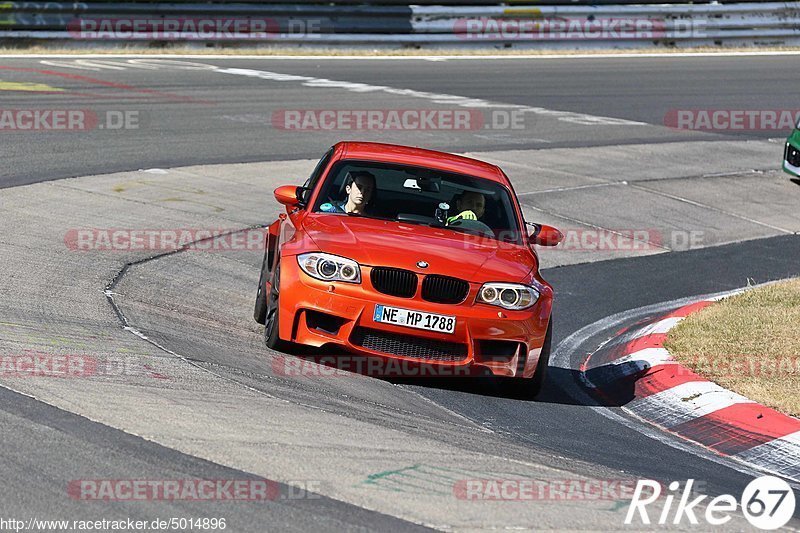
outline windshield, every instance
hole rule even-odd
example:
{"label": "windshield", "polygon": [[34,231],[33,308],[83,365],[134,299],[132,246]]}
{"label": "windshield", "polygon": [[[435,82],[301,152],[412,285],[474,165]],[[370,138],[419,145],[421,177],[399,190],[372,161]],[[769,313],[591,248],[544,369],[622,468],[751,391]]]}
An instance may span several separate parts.
{"label": "windshield", "polygon": [[520,234],[510,193],[507,188],[496,182],[471,176],[405,165],[345,160],[336,164],[329,174],[314,207],[314,211],[340,214],[344,216],[359,216],[434,226],[519,244]]}

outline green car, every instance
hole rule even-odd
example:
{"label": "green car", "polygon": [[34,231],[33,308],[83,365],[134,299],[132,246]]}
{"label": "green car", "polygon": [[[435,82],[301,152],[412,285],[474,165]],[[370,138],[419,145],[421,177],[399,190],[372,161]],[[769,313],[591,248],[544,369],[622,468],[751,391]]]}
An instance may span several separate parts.
{"label": "green car", "polygon": [[800,177],[800,123],[799,121],[795,128],[787,139],[784,152],[783,170],[788,173],[794,176]]}

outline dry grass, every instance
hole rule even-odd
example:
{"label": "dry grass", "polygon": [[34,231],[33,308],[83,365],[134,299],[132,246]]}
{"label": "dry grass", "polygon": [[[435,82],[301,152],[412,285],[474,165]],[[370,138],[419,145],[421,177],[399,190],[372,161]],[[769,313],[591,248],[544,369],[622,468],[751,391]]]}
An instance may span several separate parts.
{"label": "dry grass", "polygon": [[349,48],[343,47],[227,47],[197,47],[180,45],[164,47],[124,46],[115,47],[109,46],[93,47],[79,46],[73,47],[52,45],[54,46],[8,47],[0,47],[0,54],[46,54],[51,55],[66,54],[71,55],[94,54],[121,55],[220,55],[239,56],[243,55],[272,56],[366,56],[370,57],[457,56],[475,56],[498,55],[513,57],[518,56],[568,55],[625,54],[645,54],[708,53],[755,52],[793,52],[800,51],[797,47],[725,47],[667,48],[574,50],[546,49],[463,48],[412,48],[366,47]]}
{"label": "dry grass", "polygon": [[754,289],[714,304],[686,318],[668,333],[666,348],[684,365],[725,387],[756,401],[794,416],[800,416],[800,278]]}

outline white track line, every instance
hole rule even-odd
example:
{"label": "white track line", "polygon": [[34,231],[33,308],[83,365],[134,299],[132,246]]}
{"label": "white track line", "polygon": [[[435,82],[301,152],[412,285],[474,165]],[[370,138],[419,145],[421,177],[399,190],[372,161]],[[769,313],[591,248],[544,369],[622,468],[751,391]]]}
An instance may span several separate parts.
{"label": "white track line", "polygon": [[604,343],[603,347],[611,347],[626,344],[645,336],[653,334],[666,333],[672,327],[685,317],[670,317],[659,321],[634,331],[628,331],[613,338]]}
{"label": "white track line", "polygon": [[565,122],[591,126],[614,125],[625,125],[648,126],[649,124],[631,120],[564,111],[553,110],[544,108],[488,101],[483,99],[440,93],[435,93],[410,89],[363,83],[317,78],[309,76],[286,74],[263,70],[219,67],[211,71],[218,73],[256,78],[274,82],[296,82],[306,87],[344,90],[361,94],[366,93],[384,93],[395,96],[423,99],[437,104],[450,105],[469,108],[486,108],[511,109],[522,112],[551,117],[557,120]]}
{"label": "white track line", "polygon": [[[727,298],[746,292],[747,289],[739,289],[739,290],[723,295],[719,296],[715,296],[710,298],[705,299],[705,301],[714,302],[720,301]],[[769,282],[764,285],[768,285],[777,282]]]}
{"label": "white track line", "polygon": [[662,334],[666,333],[684,319],[684,317],[669,317],[642,328],[629,337],[629,340],[631,340],[654,334]]}
{"label": "white track line", "polygon": [[[298,83],[305,87],[343,90],[359,94],[370,93],[382,93],[394,96],[422,99],[437,104],[476,109],[501,109],[547,117],[563,122],[587,126],[606,126],[610,125],[629,126],[651,126],[646,123],[632,120],[530,106],[490,101],[483,99],[443,93],[438,93],[380,85],[291,74],[246,68],[234,68],[196,62],[185,62],[174,60],[162,60],[158,58],[138,59],[127,59],[123,61],[92,61],[85,58],[78,58],[71,63],[63,61],[40,61],[41,64],[65,68],[75,68],[79,70],[100,70],[105,69],[120,70],[142,68],[148,70],[156,69],[171,70],[196,70],[261,79],[271,82],[289,82]],[[545,139],[536,139],[542,142],[551,142]]]}
{"label": "white track line", "polygon": [[[630,375],[659,366],[667,364],[678,364],[665,348],[654,347],[652,348],[646,348],[617,359],[594,366],[590,365],[586,368],[589,370],[596,370],[602,368],[615,368],[615,372],[621,377]],[[625,369],[619,368],[625,366]]]}

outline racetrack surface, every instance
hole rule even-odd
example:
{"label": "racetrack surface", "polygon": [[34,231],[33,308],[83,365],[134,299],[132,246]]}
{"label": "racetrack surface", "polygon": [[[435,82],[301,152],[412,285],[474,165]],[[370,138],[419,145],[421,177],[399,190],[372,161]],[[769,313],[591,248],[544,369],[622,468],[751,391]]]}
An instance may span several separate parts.
{"label": "racetrack surface", "polygon": [[[149,59],[4,59],[0,65],[0,91],[5,109],[92,109],[98,113],[136,111],[139,128],[128,130],[93,130],[68,134],[49,131],[3,132],[2,155],[6,163],[0,171],[0,187],[49,179],[157,167],[319,157],[326,147],[340,140],[363,136],[355,131],[281,131],[271,127],[273,114],[284,110],[395,109],[454,109],[460,104],[375,91],[354,91],[292,81],[272,83],[253,77],[212,72],[209,65],[230,69],[249,69],[479,99],[507,105],[526,106],[636,122],[642,124],[576,124],[550,114],[526,114],[521,128],[450,131],[378,131],[379,139],[458,152],[489,150],[594,146],[735,138],[753,139],[785,136],[785,130],[707,132],[663,127],[672,110],[795,110],[794,76],[800,62],[798,56],[636,58],[449,61],[404,60],[220,59],[165,60]],[[45,84],[39,91],[21,90],[12,83]],[[663,165],[654,150],[652,165]]]}
{"label": "racetrack surface", "polygon": [[[18,498],[3,498],[9,513],[19,517],[228,516],[233,531],[260,531],[266,522],[278,529],[403,529],[422,525],[440,528],[622,529],[625,508],[609,501],[472,502],[454,498],[453,482],[469,478],[616,479],[702,480],[708,494],[740,493],[754,472],[666,436],[656,438],[619,413],[626,423],[604,415],[605,408],[587,402],[578,378],[568,367],[553,365],[546,389],[536,403],[504,398],[501,391],[452,380],[390,382],[371,378],[281,375],[282,356],[266,349],[250,316],[261,251],[185,252],[162,256],[157,251],[73,252],[64,237],[75,228],[244,228],[266,223],[279,213],[270,191],[282,183],[299,183],[328,144],[348,134],[340,132],[264,132],[263,122],[227,120],[217,114],[269,116],[278,108],[424,108],[444,105],[426,96],[314,86],[203,70],[81,70],[2,59],[0,65],[75,74],[162,93],[137,93],[79,80],[19,70],[0,72],[2,81],[42,82],[115,97],[90,100],[92,108],[146,110],[147,128],[109,133],[5,133],[3,149],[12,152],[4,173],[1,284],[0,353],[84,354],[103,361],[126,358],[128,372],[85,379],[0,378],[0,383],[40,401],[3,389],[2,432],[11,439],[1,461]],[[394,131],[380,138],[449,149],[500,162],[513,180],[529,219],[582,230],[648,229],[663,232],[702,231],[700,247],[684,251],[652,238],[644,249],[592,251],[541,250],[545,278],[556,288],[555,344],[598,320],[629,309],[800,275],[797,200],[800,189],[777,172],[782,144],[767,140],[780,134],[721,135],[669,130],[657,122],[670,107],[777,108],[791,106],[790,97],[761,82],[787,76],[794,58],[717,58],[695,65],[694,60],[519,62],[426,62],[311,64],[301,61],[235,60],[203,63],[441,93],[643,123],[580,124],[573,116],[536,111],[533,130],[455,133]],[[290,486],[309,481],[318,498],[255,503],[85,502],[67,498],[66,485],[71,479],[234,478],[259,475]],[[12,93],[9,107],[75,105],[82,96]],[[279,159],[265,164],[205,166],[47,181],[68,176],[142,168]],[[615,332],[601,331],[586,337],[568,357],[577,359]],[[730,92],[714,99],[701,75],[709,73]],[[762,73],[762,80],[742,81],[748,68]],[[673,74],[688,84],[664,89]],[[576,69],[587,74],[571,85]],[[187,96],[204,102],[171,101]]]}

